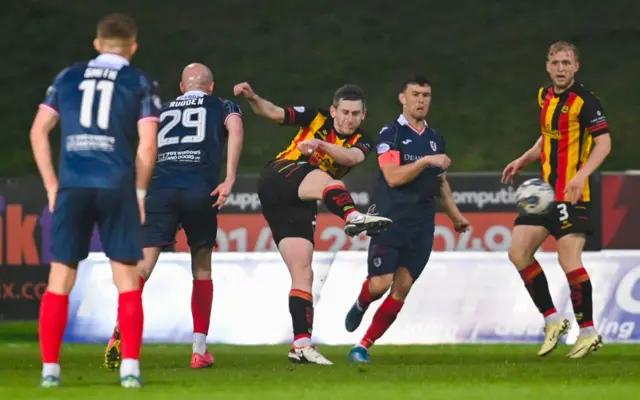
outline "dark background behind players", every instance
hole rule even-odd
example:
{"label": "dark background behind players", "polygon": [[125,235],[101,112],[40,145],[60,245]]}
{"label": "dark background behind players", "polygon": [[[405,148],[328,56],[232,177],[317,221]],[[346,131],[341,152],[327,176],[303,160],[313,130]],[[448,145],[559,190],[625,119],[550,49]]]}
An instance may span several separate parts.
{"label": "dark background behind players", "polygon": [[[26,134],[43,86],[70,60],[92,57],[84,38],[93,34],[93,22],[106,12],[117,10],[130,13],[138,20],[144,41],[135,64],[152,73],[159,82],[173,82],[184,65],[197,59],[211,66],[220,82],[216,89],[221,96],[232,97],[232,84],[246,80],[260,93],[270,93],[274,102],[285,105],[314,102],[320,104],[332,95],[332,89],[352,80],[362,86],[370,100],[364,128],[374,132],[397,114],[395,81],[406,74],[405,66],[426,71],[439,86],[433,124],[448,133],[447,144],[455,161],[451,171],[500,170],[516,152],[529,147],[538,130],[534,100],[538,87],[548,80],[543,67],[546,46],[560,39],[576,43],[583,55],[579,80],[596,90],[617,133],[614,151],[603,167],[606,171],[635,168],[638,99],[634,94],[640,92],[640,51],[637,19],[640,3],[627,0],[558,2],[542,0],[533,3],[495,0],[490,8],[471,0],[426,3],[416,0],[408,0],[401,4],[380,0],[368,0],[366,8],[356,2],[329,0],[320,3],[283,0],[274,3],[244,0],[190,1],[188,8],[176,1],[158,0],[93,2],[79,1],[50,2],[32,0],[3,2],[0,32],[9,39],[2,44],[0,114],[4,129],[0,138],[0,176],[6,177],[35,172]],[[270,139],[247,142],[238,173],[254,173],[291,138],[260,118],[247,118],[245,130],[253,136],[262,135]],[[163,99],[179,95],[175,85],[161,85]],[[370,159],[364,167],[374,171],[377,165]],[[496,142],[507,151],[495,152]],[[405,24],[409,18],[417,23]]]}

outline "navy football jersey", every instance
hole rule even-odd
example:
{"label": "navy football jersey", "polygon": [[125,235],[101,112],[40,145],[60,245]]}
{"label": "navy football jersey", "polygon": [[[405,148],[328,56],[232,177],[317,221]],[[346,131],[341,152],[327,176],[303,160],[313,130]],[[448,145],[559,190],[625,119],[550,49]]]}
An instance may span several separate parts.
{"label": "navy football jersey", "polygon": [[131,66],[125,58],[112,54],[102,54],[87,63],[77,63],[63,70],[48,89],[44,100],[41,106],[59,115],[61,131],[61,152],[59,166],[59,187],[117,188],[135,185],[135,153],[138,136],[137,122],[147,118],[158,120],[162,103],[157,95],[157,84],[137,68]]}
{"label": "navy football jersey", "polygon": [[240,107],[234,102],[198,91],[191,91],[164,105],[161,115],[161,125],[158,135],[158,158],[150,184],[150,190],[161,188],[200,188],[211,191],[218,185],[224,150],[228,134],[226,127],[227,119],[235,114],[241,116]]}
{"label": "navy football jersey", "polygon": [[[439,176],[445,172],[437,167],[427,167],[412,181],[398,187],[389,187],[381,170],[378,175],[374,193],[375,212],[396,222],[404,220],[417,220],[423,216],[434,216],[436,208],[435,196],[439,194],[440,185]],[[445,153],[445,141],[435,130],[426,126],[421,133],[409,125],[405,117],[401,115],[398,119],[387,125],[380,131],[377,143],[377,152],[379,157],[388,152],[394,152],[401,165],[413,163],[422,157]]]}

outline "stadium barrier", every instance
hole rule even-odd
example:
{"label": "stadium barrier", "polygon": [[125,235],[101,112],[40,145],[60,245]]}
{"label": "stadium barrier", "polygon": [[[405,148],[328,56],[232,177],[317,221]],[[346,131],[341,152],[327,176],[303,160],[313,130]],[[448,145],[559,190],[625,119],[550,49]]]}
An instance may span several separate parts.
{"label": "stadium barrier", "polygon": [[[504,252],[445,252],[433,254],[428,266],[410,294],[396,322],[378,343],[385,344],[494,343],[520,343],[539,342],[542,338],[543,319],[533,305],[518,275]],[[289,343],[292,337],[287,295],[290,288],[290,280],[285,266],[277,253],[213,253],[214,300],[209,342],[246,345]],[[638,342],[640,338],[640,275],[640,251],[603,251],[585,254],[585,264],[593,280],[596,325],[607,342]],[[366,252],[317,252],[313,264],[316,279],[313,291],[316,308],[313,339],[320,344],[352,344],[361,338],[380,302],[374,303],[356,333],[347,333],[344,327],[344,316],[356,297],[366,273]],[[144,291],[145,324],[144,337],[145,342],[191,342],[192,330],[190,303],[192,283],[188,254],[164,253]],[[65,337],[66,342],[107,342],[116,320],[117,294],[107,260],[102,253],[94,253],[79,267],[78,282],[71,295],[70,321]],[[547,274],[556,308],[564,315],[573,316],[566,278],[559,267],[556,254],[540,252],[537,256]],[[566,342],[573,343],[577,334],[575,322]]]}

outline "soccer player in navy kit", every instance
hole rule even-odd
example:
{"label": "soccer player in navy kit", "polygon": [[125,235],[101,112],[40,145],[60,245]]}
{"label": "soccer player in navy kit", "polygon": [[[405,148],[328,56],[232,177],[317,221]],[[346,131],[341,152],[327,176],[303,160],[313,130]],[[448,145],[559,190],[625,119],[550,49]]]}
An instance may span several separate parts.
{"label": "soccer player in navy kit", "polygon": [[[161,103],[155,92],[157,84],[136,68],[131,66],[129,61],[137,49],[137,28],[134,21],[126,15],[114,14],[106,17],[99,23],[94,46],[100,55],[87,63],[76,63],[61,72],[49,88],[31,128],[31,141],[35,159],[46,189],[52,213],[52,261],[47,289],[41,301],[39,332],[43,365],[41,387],[57,387],[60,383],[59,353],[68,317],[69,294],[75,282],[78,263],[87,257],[93,226],[97,223],[104,250],[112,265],[114,281],[119,292],[118,317],[121,327],[122,344],[121,385],[128,388],[141,387],[139,360],[143,328],[143,311],[136,264],[141,259],[140,224],[144,217],[144,197],[156,158],[156,139]],[[52,162],[48,136],[59,120],[61,125],[61,152],[58,181]],[[139,137],[136,159],[132,146]]]}
{"label": "soccer player in navy kit", "polygon": [[[191,368],[211,367],[214,363],[213,355],[207,350],[206,341],[210,323],[213,295],[213,283],[211,277],[211,253],[216,243],[218,210],[224,204],[234,184],[243,141],[243,126],[240,107],[231,101],[212,95],[214,88],[213,74],[207,66],[196,63],[187,66],[183,71],[180,86],[182,95],[164,105],[158,137],[158,160],[153,172],[145,203],[147,216],[143,229],[144,260],[139,265],[141,288],[151,274],[164,247],[173,244],[179,225],[184,228],[191,253],[193,274],[192,305],[193,328],[194,334]],[[116,368],[120,360],[118,327],[117,326],[105,352],[105,366],[111,369]],[[228,139],[226,179],[220,183],[220,173],[225,143]]]}
{"label": "soccer player in navy kit", "polygon": [[429,259],[434,239],[436,200],[438,196],[445,211],[453,222],[457,232],[464,232],[468,227],[468,222],[459,211],[453,199],[451,189],[444,174],[451,161],[445,153],[444,139],[432,128],[428,126],[425,120],[431,100],[431,84],[423,77],[418,75],[406,80],[401,88],[399,99],[402,105],[402,114],[380,131],[377,146],[378,160],[381,168],[374,193],[375,211],[395,222],[387,231],[372,236],[368,254],[368,276],[363,285],[358,299],[348,313],[345,322],[346,329],[351,333],[357,329],[369,305],[380,298],[390,289],[390,293],[376,312],[371,325],[358,345],[350,351],[349,360],[356,362],[369,362],[368,349],[386,332],[398,315],[413,284],[421,274]]}

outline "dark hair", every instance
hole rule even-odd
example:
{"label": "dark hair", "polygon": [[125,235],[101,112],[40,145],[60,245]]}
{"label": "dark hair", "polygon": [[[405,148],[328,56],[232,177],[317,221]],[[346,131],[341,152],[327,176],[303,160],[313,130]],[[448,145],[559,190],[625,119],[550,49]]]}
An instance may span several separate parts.
{"label": "dark hair", "polygon": [[333,102],[334,106],[338,105],[339,101],[343,100],[354,101],[362,101],[364,108],[365,104],[365,98],[363,90],[359,86],[352,84],[346,84],[335,91],[333,98]]}
{"label": "dark hair", "polygon": [[137,27],[135,21],[128,14],[111,14],[104,17],[99,23],[97,27],[97,37],[101,39],[114,39],[126,41],[137,38]]}
{"label": "dark hair", "polygon": [[405,91],[410,84],[416,84],[420,86],[427,86],[431,87],[432,86],[430,82],[426,77],[425,75],[421,74],[414,74],[409,77],[405,79],[401,87],[400,92],[401,93]]}

